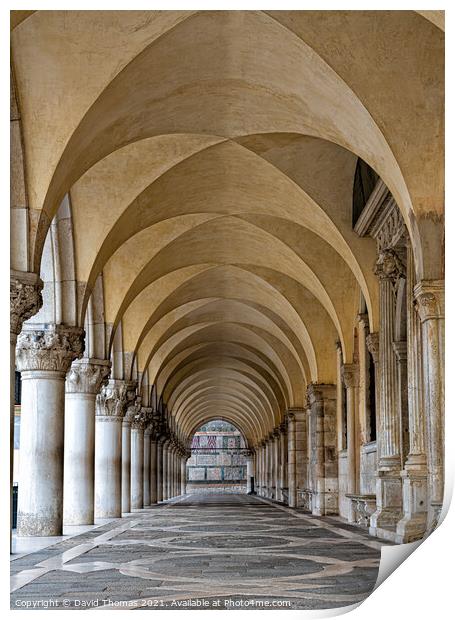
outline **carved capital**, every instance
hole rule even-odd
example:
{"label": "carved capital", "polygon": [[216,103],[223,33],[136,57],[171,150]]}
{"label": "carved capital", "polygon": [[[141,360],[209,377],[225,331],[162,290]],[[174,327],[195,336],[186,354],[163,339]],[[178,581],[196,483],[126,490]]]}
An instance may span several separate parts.
{"label": "carved capital", "polygon": [[85,333],[82,328],[62,325],[53,325],[46,329],[28,330],[20,333],[17,340],[16,351],[16,362],[19,371],[56,371],[66,373],[74,360],[82,357],[84,349],[84,339]]}
{"label": "carved capital", "polygon": [[371,332],[366,338],[366,343],[367,347],[373,358],[374,363],[377,364],[379,361],[379,332]]}
{"label": "carved capital", "polygon": [[381,280],[389,280],[395,285],[400,278],[406,278],[406,270],[398,254],[395,250],[387,248],[381,251],[377,260],[374,270],[375,275]]}
{"label": "carved capital", "polygon": [[126,411],[127,399],[127,389],[124,381],[114,380],[110,380],[106,385],[102,387],[101,392],[97,395],[96,402],[96,415],[102,417],[118,418],[122,419]]}
{"label": "carved capital", "polygon": [[287,423],[288,422],[284,421],[279,425],[279,430],[281,434],[285,434],[287,431]]}
{"label": "carved capital", "polygon": [[444,318],[445,312],[444,308],[445,304],[445,290],[444,281],[440,280],[421,280],[414,288],[414,295],[418,312],[422,323],[430,319],[439,319]]}
{"label": "carved capital", "polygon": [[34,273],[16,272],[13,271],[10,275],[10,329],[11,333],[17,336],[21,331],[23,322],[35,315],[43,305],[42,293],[43,283],[39,277]]}
{"label": "carved capital", "polygon": [[110,361],[84,358],[83,359],[74,361],[67,374],[65,389],[66,393],[97,394],[100,390],[102,386],[107,385],[111,367]]}
{"label": "carved capital", "polygon": [[342,380],[346,388],[353,388],[358,387],[359,383],[359,368],[357,364],[344,364],[341,369],[341,374]]}

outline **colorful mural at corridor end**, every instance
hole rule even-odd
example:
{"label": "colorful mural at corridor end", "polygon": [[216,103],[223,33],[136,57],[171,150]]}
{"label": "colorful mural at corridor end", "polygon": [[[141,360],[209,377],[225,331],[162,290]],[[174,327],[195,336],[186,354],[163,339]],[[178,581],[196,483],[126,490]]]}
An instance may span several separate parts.
{"label": "colorful mural at corridor end", "polygon": [[222,420],[213,420],[200,427],[193,436],[191,451],[191,456],[187,463],[187,479],[190,486],[199,488],[208,486],[215,487],[230,485],[246,484],[246,458],[247,448],[244,440],[239,430],[231,424]]}

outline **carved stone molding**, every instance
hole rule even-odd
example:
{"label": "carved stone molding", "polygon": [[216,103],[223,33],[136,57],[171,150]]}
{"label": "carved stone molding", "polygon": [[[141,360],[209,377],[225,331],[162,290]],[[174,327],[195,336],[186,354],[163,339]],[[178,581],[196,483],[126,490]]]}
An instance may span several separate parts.
{"label": "carved stone molding", "polygon": [[342,380],[346,388],[353,388],[358,387],[359,383],[359,368],[357,364],[343,364],[341,368],[341,372]]}
{"label": "carved stone molding", "polygon": [[400,278],[406,278],[406,269],[401,259],[396,251],[390,248],[387,248],[380,251],[374,270],[375,275],[380,279],[389,280],[395,285]]}
{"label": "carved stone molding", "polygon": [[67,373],[66,380],[66,393],[97,394],[100,390],[102,386],[107,385],[111,367],[110,361],[106,360],[101,360],[84,358],[74,362]]}
{"label": "carved stone molding", "polygon": [[85,333],[82,328],[62,325],[53,325],[46,329],[28,330],[20,333],[17,340],[16,351],[16,363],[19,371],[57,371],[66,373],[75,359],[81,358],[84,350],[84,339]]}
{"label": "carved stone molding", "polygon": [[136,429],[141,431],[145,431],[145,430],[149,425],[151,421],[152,417],[152,413],[153,413],[151,408],[139,407],[139,408],[133,420],[131,425],[132,429]]}
{"label": "carved stone molding", "polygon": [[366,343],[367,347],[373,358],[374,363],[377,364],[379,361],[379,332],[371,332],[366,338]]}
{"label": "carved stone molding", "polygon": [[445,312],[444,308],[445,304],[445,288],[444,281],[440,280],[421,280],[414,288],[414,295],[419,316],[422,323],[430,319],[439,319],[444,318]]}
{"label": "carved stone molding", "polygon": [[40,309],[43,303],[42,295],[43,281],[34,273],[17,272],[13,271],[10,275],[10,329],[11,333],[17,336],[21,331],[23,322],[35,315]]}

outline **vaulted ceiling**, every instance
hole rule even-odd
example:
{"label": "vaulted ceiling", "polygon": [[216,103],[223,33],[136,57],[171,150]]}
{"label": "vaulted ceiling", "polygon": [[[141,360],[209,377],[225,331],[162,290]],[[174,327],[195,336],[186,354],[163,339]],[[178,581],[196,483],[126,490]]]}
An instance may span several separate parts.
{"label": "vaulted ceiling", "polygon": [[13,11],[12,62],[22,128],[29,214],[29,268],[39,271],[48,227],[66,194],[70,199],[78,300],[78,323],[84,324],[88,303],[101,273],[103,278],[105,322],[112,327],[110,347],[121,324],[124,352],[130,353],[134,367],[162,397],[186,437],[207,419],[221,416],[239,426],[253,444],[278,424],[286,408],[304,404],[306,384],[313,382],[333,383],[336,379],[335,342],[341,342],[344,360],[351,361],[354,347],[353,326],[361,295],[365,298],[372,332],[378,325],[378,286],[372,270],[377,252],[372,238],[359,238],[352,230],[352,194],[354,173],[358,156],[372,166],[392,191],[411,233],[420,275],[430,277],[441,269],[441,259],[425,250],[438,235],[443,206],[443,34],[435,19],[410,11]]}

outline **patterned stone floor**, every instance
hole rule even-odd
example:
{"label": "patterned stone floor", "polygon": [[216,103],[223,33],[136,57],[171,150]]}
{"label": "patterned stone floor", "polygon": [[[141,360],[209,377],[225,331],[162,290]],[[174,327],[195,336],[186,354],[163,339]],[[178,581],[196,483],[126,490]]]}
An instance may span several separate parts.
{"label": "patterned stone floor", "polygon": [[142,510],[70,539],[11,561],[11,608],[72,608],[187,609],[191,608],[246,609],[319,609],[345,606],[361,601],[372,591],[377,577],[381,546],[388,543],[369,537],[363,530],[350,526],[335,518],[318,518],[247,495],[187,495],[165,504]]}

